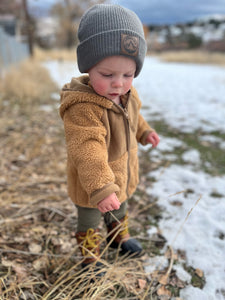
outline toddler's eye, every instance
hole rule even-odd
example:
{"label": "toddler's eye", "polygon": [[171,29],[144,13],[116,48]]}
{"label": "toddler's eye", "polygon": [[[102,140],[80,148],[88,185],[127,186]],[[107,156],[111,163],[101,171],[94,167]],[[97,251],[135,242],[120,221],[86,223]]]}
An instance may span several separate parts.
{"label": "toddler's eye", "polygon": [[113,74],[108,74],[102,73],[101,75],[104,77],[111,77],[112,75]]}
{"label": "toddler's eye", "polygon": [[134,76],[134,74],[125,74],[124,77],[130,78]]}

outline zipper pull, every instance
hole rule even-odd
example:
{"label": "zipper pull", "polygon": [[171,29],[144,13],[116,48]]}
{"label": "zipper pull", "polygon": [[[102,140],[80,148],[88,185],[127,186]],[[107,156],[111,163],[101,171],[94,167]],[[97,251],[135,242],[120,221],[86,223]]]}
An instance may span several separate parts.
{"label": "zipper pull", "polygon": [[126,107],[124,108],[124,112],[126,119],[129,119],[128,111]]}

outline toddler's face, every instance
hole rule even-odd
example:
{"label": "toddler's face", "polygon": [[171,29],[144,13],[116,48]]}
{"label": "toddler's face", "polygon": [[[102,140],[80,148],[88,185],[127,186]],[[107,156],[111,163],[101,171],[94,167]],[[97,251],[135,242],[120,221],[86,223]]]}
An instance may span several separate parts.
{"label": "toddler's face", "polygon": [[109,99],[115,102],[115,103],[119,103],[120,96],[121,96],[127,93],[131,87],[133,79],[135,74],[136,68],[136,64],[134,60],[123,56],[111,56],[102,60],[97,64],[89,70],[90,82],[92,86],[96,93]]}

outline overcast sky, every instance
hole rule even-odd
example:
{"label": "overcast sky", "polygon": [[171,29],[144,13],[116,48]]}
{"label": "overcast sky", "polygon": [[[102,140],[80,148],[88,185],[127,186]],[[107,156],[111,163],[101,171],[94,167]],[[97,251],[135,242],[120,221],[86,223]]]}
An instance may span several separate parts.
{"label": "overcast sky", "polygon": [[[111,3],[116,3],[126,7],[136,12],[139,17],[144,24],[167,24],[180,23],[193,20],[199,17],[207,15],[216,14],[225,14],[225,0],[111,0]],[[63,0],[47,0],[43,1],[37,0],[27,0],[32,3],[33,8],[39,9],[43,5],[47,7],[52,4]]]}
{"label": "overcast sky", "polygon": [[135,11],[141,19],[143,23],[149,24],[170,23],[175,23],[187,21],[190,21],[199,17],[200,16],[215,14],[225,14],[225,0],[116,0],[112,3],[117,3],[128,8]]}

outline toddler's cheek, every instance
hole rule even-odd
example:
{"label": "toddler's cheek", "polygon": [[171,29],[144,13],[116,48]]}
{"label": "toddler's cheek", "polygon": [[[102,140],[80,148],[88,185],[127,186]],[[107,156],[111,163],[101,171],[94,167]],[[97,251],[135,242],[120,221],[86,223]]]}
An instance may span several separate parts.
{"label": "toddler's cheek", "polygon": [[98,83],[94,86],[94,88],[95,92],[100,95],[105,96],[106,92],[106,88],[104,84]]}

